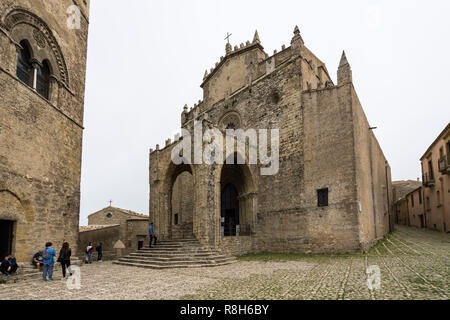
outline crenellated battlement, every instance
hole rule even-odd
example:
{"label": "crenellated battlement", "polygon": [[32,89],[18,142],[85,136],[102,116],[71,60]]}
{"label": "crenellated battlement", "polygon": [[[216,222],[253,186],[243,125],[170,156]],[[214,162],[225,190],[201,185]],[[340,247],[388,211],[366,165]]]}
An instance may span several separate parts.
{"label": "crenellated battlement", "polygon": [[[203,90],[203,98],[191,107],[185,105],[181,114],[181,128],[187,128],[193,125],[194,120],[202,120],[215,108],[225,108],[229,105],[231,100],[239,99],[240,93],[249,90],[275,73],[291,63],[295,63],[295,68],[297,68],[302,92],[309,92],[320,91],[334,88],[335,86],[324,63],[306,47],[297,25],[294,29],[294,35],[289,46],[283,44],[280,50],[275,49],[272,55],[267,54],[262,46],[258,31],[254,34],[253,40],[233,46],[228,42],[225,47],[225,53],[213,67],[205,71],[202,82],[200,86]],[[338,70],[338,85],[342,85],[352,81],[351,69],[344,52]],[[175,140],[167,139],[163,149],[170,146],[179,140],[175,136]]]}

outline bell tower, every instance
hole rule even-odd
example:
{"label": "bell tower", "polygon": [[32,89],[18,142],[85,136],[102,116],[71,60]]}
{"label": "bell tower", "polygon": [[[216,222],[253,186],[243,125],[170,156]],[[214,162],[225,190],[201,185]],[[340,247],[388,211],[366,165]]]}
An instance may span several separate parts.
{"label": "bell tower", "polygon": [[89,0],[51,0],[41,1],[12,0],[0,2],[0,98],[1,104],[0,117],[0,225],[9,230],[9,236],[0,239],[0,247],[14,255],[19,262],[30,261],[31,257],[49,241],[59,246],[65,241],[69,242],[72,250],[76,250],[78,238],[81,166],[85,81],[89,16]]}

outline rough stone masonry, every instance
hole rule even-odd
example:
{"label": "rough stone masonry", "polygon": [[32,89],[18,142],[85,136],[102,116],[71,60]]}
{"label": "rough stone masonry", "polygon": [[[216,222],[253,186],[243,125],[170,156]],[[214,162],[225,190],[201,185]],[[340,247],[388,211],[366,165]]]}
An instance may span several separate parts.
{"label": "rough stone masonry", "polygon": [[[163,239],[180,238],[179,224],[188,221],[193,235],[204,244],[235,254],[263,252],[336,253],[364,251],[389,232],[392,223],[391,216],[392,190],[390,168],[364,114],[353,85],[351,69],[344,52],[337,73],[337,84],[333,83],[326,67],[305,45],[297,26],[290,45],[269,56],[264,50],[257,31],[252,42],[233,47],[228,42],[225,54],[211,70],[205,72],[203,83],[203,100],[194,105],[189,111],[186,105],[181,115],[181,127],[192,134],[195,122],[201,122],[204,130],[212,127],[221,129],[280,129],[279,147],[280,167],[277,175],[265,176],[260,174],[260,165],[248,164],[248,153],[245,164],[225,165],[187,164],[175,165],[171,159],[172,150],[180,143],[180,135],[175,136],[175,141],[167,140],[165,147],[150,151],[150,217],[159,236]],[[188,210],[179,209],[180,201],[187,193],[194,203]],[[187,220],[183,218],[183,212],[188,212]]]}
{"label": "rough stone masonry", "polygon": [[[76,253],[78,236],[83,118],[89,7],[88,0],[48,0],[44,1],[26,0],[1,0],[0,5],[0,224],[1,228],[0,255],[12,253],[22,262],[30,262],[32,255],[48,241],[52,241],[56,247],[64,241],[68,241]],[[68,9],[76,4],[80,14],[74,17],[73,30],[67,22],[71,18]]]}

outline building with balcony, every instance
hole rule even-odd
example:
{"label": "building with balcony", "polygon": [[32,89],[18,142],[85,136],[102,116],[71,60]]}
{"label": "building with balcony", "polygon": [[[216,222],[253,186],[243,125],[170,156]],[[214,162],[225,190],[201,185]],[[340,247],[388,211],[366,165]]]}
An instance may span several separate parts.
{"label": "building with balcony", "polygon": [[450,122],[446,127],[430,146],[421,159],[423,182],[423,193],[425,209],[426,223],[427,227],[445,232],[449,232],[450,220]]}

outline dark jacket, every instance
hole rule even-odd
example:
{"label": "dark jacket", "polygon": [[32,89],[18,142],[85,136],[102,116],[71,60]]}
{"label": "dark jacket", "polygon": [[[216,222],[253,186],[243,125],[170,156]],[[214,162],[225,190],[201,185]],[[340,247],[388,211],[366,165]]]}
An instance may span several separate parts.
{"label": "dark jacket", "polygon": [[1,264],[0,267],[1,274],[2,273],[6,273],[8,268],[11,267],[11,264],[9,260],[4,259]]}
{"label": "dark jacket", "polygon": [[66,250],[63,248],[61,248],[59,255],[58,261],[70,261],[71,255],[71,249]]}

